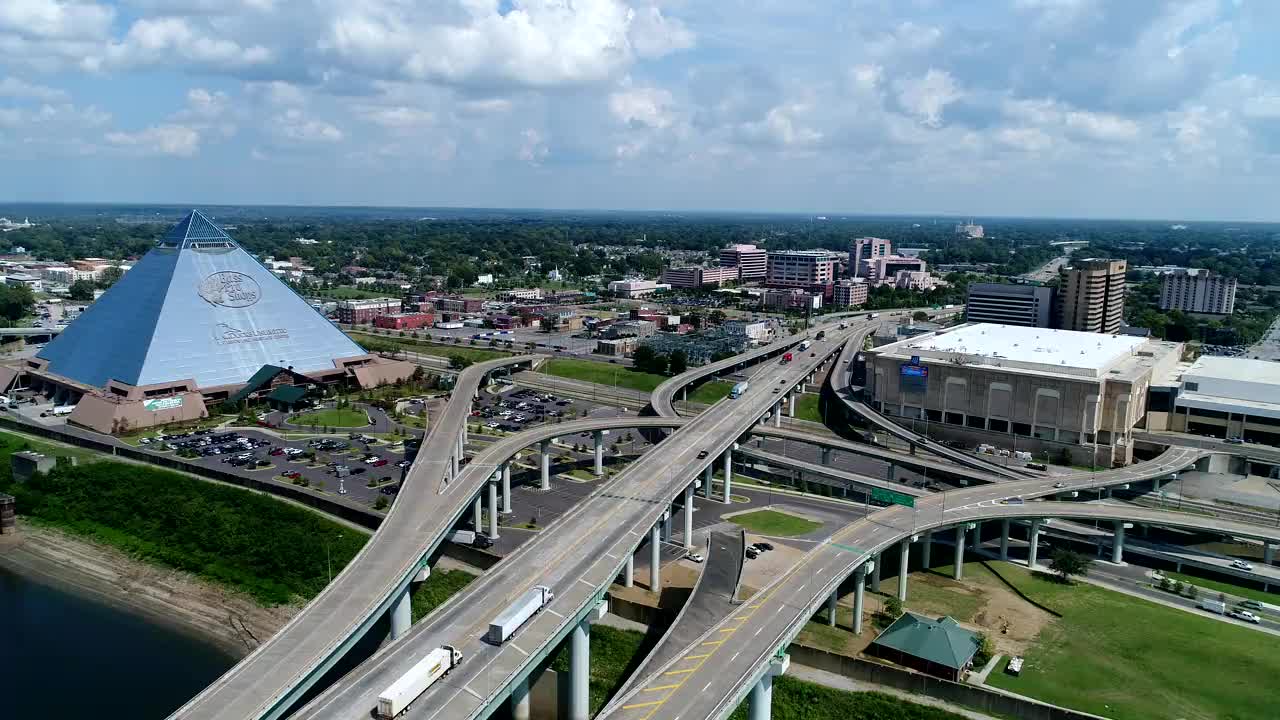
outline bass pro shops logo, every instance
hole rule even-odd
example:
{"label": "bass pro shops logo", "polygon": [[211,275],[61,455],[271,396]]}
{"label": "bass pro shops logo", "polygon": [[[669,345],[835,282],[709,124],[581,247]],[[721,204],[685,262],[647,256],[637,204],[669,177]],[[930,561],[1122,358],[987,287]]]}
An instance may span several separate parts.
{"label": "bass pro shops logo", "polygon": [[244,308],[254,305],[261,297],[260,287],[254,279],[242,273],[231,271],[222,271],[207,276],[198,286],[198,295],[211,304],[231,308]]}

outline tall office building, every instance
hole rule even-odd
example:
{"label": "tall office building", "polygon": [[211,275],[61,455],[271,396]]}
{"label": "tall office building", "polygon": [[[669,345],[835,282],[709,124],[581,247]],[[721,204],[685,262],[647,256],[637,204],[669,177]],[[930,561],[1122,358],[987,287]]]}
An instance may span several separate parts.
{"label": "tall office building", "polygon": [[792,250],[768,252],[766,284],[772,287],[790,287],[808,289],[829,287],[835,281],[835,266],[840,256],[836,253],[822,250]]}
{"label": "tall office building", "polygon": [[892,242],[884,238],[862,237],[854,240],[851,249],[849,263],[849,272],[852,278],[862,276],[861,272],[864,261],[872,260],[876,258],[892,255]]}
{"label": "tall office building", "polygon": [[1178,269],[1163,276],[1160,302],[1159,306],[1161,310],[1180,310],[1184,312],[1222,314],[1229,314],[1233,313],[1238,280],[1220,275],[1204,269]]}
{"label": "tall office building", "polygon": [[1002,283],[974,283],[969,286],[966,302],[966,321],[1031,327],[1048,328],[1052,323],[1053,289],[1046,286],[1006,284]]}
{"label": "tall office building", "polygon": [[1115,333],[1120,330],[1123,320],[1126,264],[1125,260],[1099,259],[1075,260],[1065,274],[1063,304],[1062,329],[1089,332]]}
{"label": "tall office building", "polygon": [[724,267],[738,268],[738,278],[740,282],[747,282],[751,280],[761,280],[767,277],[768,259],[768,252],[764,249],[751,244],[734,244],[723,249],[720,255],[719,264]]}

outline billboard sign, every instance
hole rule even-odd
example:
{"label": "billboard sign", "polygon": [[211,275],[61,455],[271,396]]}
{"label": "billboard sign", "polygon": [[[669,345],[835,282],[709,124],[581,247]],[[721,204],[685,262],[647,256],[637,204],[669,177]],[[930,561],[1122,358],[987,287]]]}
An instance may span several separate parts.
{"label": "billboard sign", "polygon": [[183,397],[174,397],[144,400],[143,406],[146,410],[154,412],[159,411],[176,409],[182,407],[183,403]]}
{"label": "billboard sign", "polygon": [[903,377],[907,377],[927,379],[928,375],[928,367],[915,365],[903,364],[900,371]]}

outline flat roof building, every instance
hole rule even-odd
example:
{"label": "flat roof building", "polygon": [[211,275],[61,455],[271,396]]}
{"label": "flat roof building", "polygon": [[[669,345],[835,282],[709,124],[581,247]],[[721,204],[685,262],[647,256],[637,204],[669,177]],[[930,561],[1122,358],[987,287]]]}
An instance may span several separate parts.
{"label": "flat roof building", "polygon": [[865,279],[858,278],[840,280],[835,284],[833,290],[833,305],[837,307],[859,307],[867,302],[869,295],[869,286]]}
{"label": "flat roof building", "polygon": [[993,323],[1028,327],[1047,328],[1053,324],[1053,291],[1052,287],[1023,284],[991,283],[974,283],[969,286],[965,309],[966,320],[970,322]]}
{"label": "flat roof building", "polygon": [[1094,259],[1075,260],[1067,271],[1063,289],[1063,314],[1061,327],[1069,330],[1100,333],[1117,333],[1123,323],[1126,265],[1126,260]]}
{"label": "flat roof building", "polygon": [[635,279],[631,280],[614,281],[609,283],[608,289],[622,297],[629,298],[638,298],[671,289],[671,285],[650,280]]}
{"label": "flat roof building", "polygon": [[849,273],[854,277],[860,277],[862,272],[864,262],[892,254],[892,243],[888,239],[869,237],[856,238],[851,247],[849,262]]}
{"label": "flat roof building", "polygon": [[1169,411],[1168,417],[1149,412],[1148,428],[1154,430],[1169,430],[1222,438],[1237,437],[1251,441],[1280,447],[1280,363],[1242,358],[1202,356],[1192,364],[1182,364],[1171,377],[1173,401],[1158,410]]}
{"label": "flat roof building", "polygon": [[719,264],[723,267],[729,267],[738,269],[738,279],[743,282],[765,279],[767,275],[768,253],[765,249],[752,244],[734,244],[722,249],[719,259]]}
{"label": "flat roof building", "polygon": [[1162,275],[1160,305],[1161,310],[1178,310],[1191,313],[1224,314],[1233,314],[1237,288],[1237,280],[1217,274],[1205,269],[1178,269]]}
{"label": "flat roof building", "polygon": [[766,284],[772,287],[787,287],[804,289],[825,288],[831,285],[835,279],[835,267],[841,255],[830,251],[820,250],[789,250],[768,252]]}
{"label": "flat roof building", "polygon": [[1101,465],[1126,464],[1132,461],[1131,431],[1144,417],[1148,387],[1177,367],[1182,345],[1134,337],[969,322],[961,326],[892,343],[866,352],[867,392],[870,402],[885,415],[901,419],[923,431],[926,420],[932,434],[971,442],[1038,451],[1067,452],[1076,463]]}

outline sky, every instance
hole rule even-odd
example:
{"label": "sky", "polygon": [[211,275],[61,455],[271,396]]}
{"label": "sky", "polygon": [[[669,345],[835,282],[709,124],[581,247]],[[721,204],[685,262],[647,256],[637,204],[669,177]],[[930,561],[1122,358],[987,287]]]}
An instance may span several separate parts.
{"label": "sky", "polygon": [[588,208],[1248,220],[1280,220],[1280,54],[1274,50],[1280,3],[1267,0],[108,0],[1,0],[0,5],[0,201]]}

